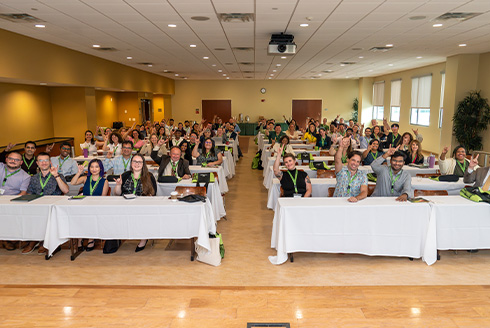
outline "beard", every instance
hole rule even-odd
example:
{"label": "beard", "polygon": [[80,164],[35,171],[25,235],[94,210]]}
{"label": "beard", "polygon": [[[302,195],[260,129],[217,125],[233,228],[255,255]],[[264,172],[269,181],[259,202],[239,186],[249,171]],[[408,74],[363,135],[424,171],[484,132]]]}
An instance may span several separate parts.
{"label": "beard", "polygon": [[14,171],[20,168],[21,165],[17,166],[12,166],[8,164],[6,164],[7,168],[12,171]]}

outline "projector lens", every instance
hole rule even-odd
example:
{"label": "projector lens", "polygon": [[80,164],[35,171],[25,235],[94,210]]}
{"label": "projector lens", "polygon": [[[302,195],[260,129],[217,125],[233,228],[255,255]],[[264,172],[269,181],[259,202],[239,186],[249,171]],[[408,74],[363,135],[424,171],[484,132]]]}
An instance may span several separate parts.
{"label": "projector lens", "polygon": [[278,51],[278,52],[282,53],[286,51],[286,45],[282,44],[279,44],[277,49]]}

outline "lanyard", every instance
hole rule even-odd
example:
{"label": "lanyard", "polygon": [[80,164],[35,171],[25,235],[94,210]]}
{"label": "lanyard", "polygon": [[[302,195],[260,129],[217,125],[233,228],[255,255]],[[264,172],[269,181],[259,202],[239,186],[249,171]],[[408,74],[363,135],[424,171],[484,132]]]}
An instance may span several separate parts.
{"label": "lanyard", "polygon": [[207,152],[205,158],[208,159],[210,155],[210,152]]}
{"label": "lanyard", "polygon": [[115,157],[118,147],[119,147],[119,143],[116,147],[114,147],[113,153]]}
{"label": "lanyard", "polygon": [[350,171],[348,171],[349,176],[350,180],[348,184],[347,191],[351,192],[350,191],[352,182],[353,182],[356,177],[358,173],[357,170],[355,175],[351,177]]}
{"label": "lanyard", "polygon": [[172,170],[173,171],[175,176],[177,176],[177,170],[178,162],[180,161],[178,161],[174,163],[171,160],[171,164]]}
{"label": "lanyard", "polygon": [[11,176],[15,175],[16,174],[20,171],[20,169],[16,170],[16,171],[7,175],[7,168],[5,168],[5,175],[4,179],[2,183],[2,188],[6,183],[7,179]]}
{"label": "lanyard", "polygon": [[98,184],[101,179],[101,177],[98,178],[94,186],[92,186],[92,179],[90,176],[89,180],[90,178],[89,184],[90,192],[90,196],[92,196],[94,191],[96,188]]}
{"label": "lanyard", "polygon": [[284,147],[282,153],[282,157],[284,157],[286,151],[286,147]]}
{"label": "lanyard", "polygon": [[324,147],[324,142],[326,138],[321,138],[321,147]]}
{"label": "lanyard", "polygon": [[134,187],[133,192],[133,194],[136,194],[137,187],[138,183],[140,180],[141,179],[136,179],[135,180],[134,175],[132,172],[131,175],[133,182]]}
{"label": "lanyard", "polygon": [[127,167],[130,161],[131,161],[131,156],[126,162],[123,157],[121,157],[123,164],[125,172],[126,170],[127,172]]}
{"label": "lanyard", "polygon": [[415,163],[417,159],[417,158],[418,157],[416,153],[415,156],[412,156],[412,163]]}
{"label": "lanyard", "polygon": [[396,182],[400,177],[403,170],[399,170],[401,171],[395,176],[395,179],[393,179],[393,173],[391,167],[390,169],[390,173],[391,189],[391,194],[395,193],[394,192],[394,185]]}
{"label": "lanyard", "polygon": [[392,134],[392,142],[391,143],[394,148],[395,144],[395,141],[398,136],[399,135],[394,136],[396,135]]}
{"label": "lanyard", "polygon": [[463,173],[465,172],[466,168],[466,164],[467,164],[466,160],[464,160],[464,164],[462,166],[460,162],[456,160],[457,163],[461,169]]}
{"label": "lanyard", "polygon": [[34,156],[29,164],[28,165],[25,158],[23,154],[22,158],[23,156],[23,160],[28,170],[30,170],[30,168],[34,162],[35,161],[35,157]]}
{"label": "lanyard", "polygon": [[41,187],[42,190],[40,195],[43,195],[45,186],[46,186],[52,175],[51,174],[50,172],[47,178],[43,184],[42,179],[42,173],[39,173],[39,180]]}
{"label": "lanyard", "polygon": [[294,185],[295,191],[295,193],[298,193],[296,181],[297,181],[298,170],[295,170],[295,175],[294,179],[290,171],[288,169],[288,172],[291,178]]}
{"label": "lanyard", "polygon": [[376,154],[375,156],[373,152],[371,152],[371,156],[372,156],[374,160],[376,160],[379,154],[377,150],[375,154]]}
{"label": "lanyard", "polygon": [[341,157],[342,163],[346,163],[347,161],[347,155],[344,155]]}
{"label": "lanyard", "polygon": [[58,171],[61,171],[63,165],[66,161],[67,160],[69,159],[69,156],[65,157],[65,158],[62,162],[61,157],[60,155],[59,157],[59,167]]}

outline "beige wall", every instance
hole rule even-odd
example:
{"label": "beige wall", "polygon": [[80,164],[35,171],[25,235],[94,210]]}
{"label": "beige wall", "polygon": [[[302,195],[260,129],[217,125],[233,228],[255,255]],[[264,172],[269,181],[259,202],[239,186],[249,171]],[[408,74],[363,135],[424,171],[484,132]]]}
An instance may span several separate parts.
{"label": "beige wall", "polygon": [[[260,115],[278,120],[283,122],[282,114],[291,117],[292,99],[323,99],[322,116],[331,120],[338,114],[348,120],[351,116],[353,100],[358,96],[358,80],[303,80],[247,81],[190,81],[175,81],[176,94],[172,98],[172,116],[177,121],[192,120],[201,121],[201,100],[206,99],[232,99],[232,116],[237,116],[241,113],[250,116],[251,122],[256,122]],[[266,94],[260,94],[260,88],[266,88]],[[198,107],[199,114],[194,113]]]}
{"label": "beige wall", "polygon": [[[122,93],[118,93],[118,117],[120,121],[122,121],[125,126],[130,126],[134,123],[138,124],[140,120],[140,115],[139,110],[140,104],[139,100],[138,93],[134,92],[126,92]],[[135,121],[132,120],[134,117]]]}
{"label": "beige wall", "polygon": [[103,127],[112,127],[112,122],[119,121],[118,116],[117,103],[118,105],[118,95],[116,92],[104,91],[96,91],[95,93],[96,105],[97,125]]}
{"label": "beige wall", "polygon": [[[400,133],[408,132],[413,134],[412,129],[416,129],[423,135],[424,139],[422,146],[423,150],[436,153],[440,153],[440,138],[441,132],[438,126],[441,83],[441,72],[445,70],[446,63],[442,63],[404,71],[387,75],[379,76],[374,78],[374,82],[379,81],[385,81],[384,98],[384,115],[390,123],[391,80],[402,79],[401,93],[400,126]],[[411,92],[411,87],[412,83],[411,78],[428,74],[432,74],[432,80],[430,106],[431,110],[430,123],[429,127],[418,126],[410,124]],[[442,124],[453,124],[446,120]],[[446,86],[448,81],[446,80]]]}
{"label": "beige wall", "polygon": [[[479,61],[479,73],[478,77],[477,90],[481,90],[481,95],[489,100],[490,96],[490,53],[480,55]],[[483,133],[483,151],[490,152],[490,127]]]}
{"label": "beige wall", "polygon": [[53,137],[53,116],[51,112],[51,101],[48,87],[23,85],[16,84],[0,83],[0,107],[2,130],[0,134],[0,145],[7,145],[9,142],[21,144],[28,140],[37,140]]}

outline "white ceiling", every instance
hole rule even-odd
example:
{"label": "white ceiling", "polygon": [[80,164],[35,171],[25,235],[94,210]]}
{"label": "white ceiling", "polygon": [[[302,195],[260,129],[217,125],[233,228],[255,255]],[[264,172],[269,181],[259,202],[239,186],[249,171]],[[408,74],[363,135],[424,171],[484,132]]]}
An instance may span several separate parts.
{"label": "white ceiling", "polygon": [[[447,56],[465,53],[481,53],[490,51],[490,0],[189,0],[0,0],[0,13],[26,13],[45,21],[46,27],[41,29],[28,22],[15,23],[0,19],[0,28],[171,78],[206,79],[251,79],[352,78],[375,76],[444,61]],[[280,32],[293,33],[297,47],[296,55],[285,58],[266,55],[271,34]],[[442,27],[434,27],[435,18],[447,12],[477,12],[482,14],[466,21],[453,20],[444,22]],[[218,13],[255,13],[255,21],[244,23],[224,23],[217,18]],[[370,52],[369,48],[394,44],[390,51],[383,53]],[[93,44],[117,48],[115,52],[102,52],[91,48]],[[192,20],[193,15],[210,17],[207,21]],[[234,50],[233,47],[254,47],[252,51]],[[339,66],[343,61],[355,62],[355,65]],[[427,16],[421,20],[410,20],[414,16]],[[139,64],[144,62],[153,63],[152,67]],[[308,23],[309,27],[300,27],[300,23]],[[177,24],[175,28],[168,27],[168,24]],[[463,42],[467,47],[458,47]],[[165,69],[175,73],[164,73]],[[242,62],[253,63],[246,66]]]}

